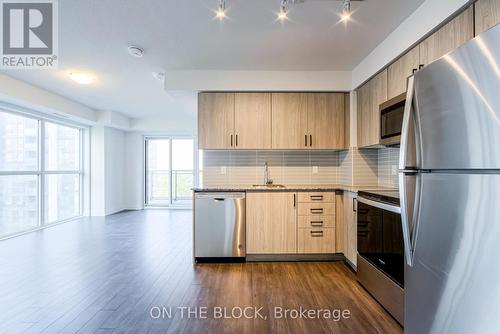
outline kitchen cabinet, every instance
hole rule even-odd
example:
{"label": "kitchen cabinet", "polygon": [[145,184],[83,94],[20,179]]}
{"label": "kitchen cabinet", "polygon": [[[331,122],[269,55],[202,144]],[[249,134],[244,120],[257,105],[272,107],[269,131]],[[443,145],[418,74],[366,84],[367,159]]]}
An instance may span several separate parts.
{"label": "kitchen cabinet", "polygon": [[297,194],[292,192],[248,192],[246,199],[246,232],[247,254],[288,254],[297,252],[297,211],[296,207],[297,203]]}
{"label": "kitchen cabinet", "polygon": [[420,47],[416,46],[405,54],[387,68],[387,99],[389,100],[401,94],[406,92],[407,88],[407,78],[417,71],[419,67],[419,48]]}
{"label": "kitchen cabinet", "polygon": [[198,145],[200,149],[228,149],[233,147],[234,141],[233,128],[234,130],[234,93],[199,93],[198,98]]}
{"label": "kitchen cabinet", "polygon": [[299,253],[303,254],[336,253],[335,236],[335,192],[298,192],[298,212],[297,247]]}
{"label": "kitchen cabinet", "polygon": [[272,93],[272,149],[304,149],[308,147],[308,138],[306,138],[307,128],[307,93]]}
{"label": "kitchen cabinet", "polygon": [[198,128],[199,148],[204,149],[271,149],[271,93],[200,93],[198,103]]}
{"label": "kitchen cabinet", "polygon": [[308,138],[308,144],[309,148],[318,149],[344,149],[344,93],[307,93],[307,128],[305,134]]}
{"label": "kitchen cabinet", "polygon": [[500,23],[500,0],[479,0],[474,3],[475,9],[475,14],[474,12],[475,20],[475,34],[477,35]]}
{"label": "kitchen cabinet", "polygon": [[350,141],[350,132],[351,134],[350,127],[350,118],[351,120],[350,113],[350,93],[345,93],[344,96],[344,145],[343,149],[349,149],[351,144]]}
{"label": "kitchen cabinet", "polygon": [[473,7],[471,6],[427,38],[419,45],[419,56],[421,65],[425,66],[456,48],[474,37],[474,22]]}
{"label": "kitchen cabinet", "polygon": [[357,108],[357,147],[364,147],[378,145],[380,140],[380,118],[379,105],[387,100],[387,69],[386,68],[358,89],[357,92],[358,103]]}
{"label": "kitchen cabinet", "polygon": [[271,93],[235,93],[234,131],[234,148],[239,149],[271,149]]}
{"label": "kitchen cabinet", "polygon": [[357,194],[352,192],[344,192],[342,201],[343,201],[342,213],[343,225],[343,235],[339,237],[342,238],[344,243],[344,255],[355,267],[357,264],[357,209],[356,200]]}

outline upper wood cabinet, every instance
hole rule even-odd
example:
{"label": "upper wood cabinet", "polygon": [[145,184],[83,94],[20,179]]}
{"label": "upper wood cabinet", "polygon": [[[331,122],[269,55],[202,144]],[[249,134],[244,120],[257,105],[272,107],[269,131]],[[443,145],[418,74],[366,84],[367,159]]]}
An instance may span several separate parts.
{"label": "upper wood cabinet", "polygon": [[475,34],[477,35],[500,23],[500,0],[478,0],[475,4]]}
{"label": "upper wood cabinet", "polygon": [[270,93],[200,93],[198,100],[198,144],[200,149],[256,149],[258,148],[267,149],[271,148],[271,97]]}
{"label": "upper wood cabinet", "polygon": [[200,149],[341,149],[345,148],[344,136],[345,128],[345,93],[200,93],[198,104],[198,137]]}
{"label": "upper wood cabinet", "polygon": [[297,214],[296,210],[297,200],[297,194],[290,192],[259,192],[253,193],[251,192],[246,194],[246,248],[247,254],[288,254],[297,252]]}
{"label": "upper wood cabinet", "polygon": [[271,149],[271,93],[235,93],[234,134],[234,148],[239,149]]}
{"label": "upper wood cabinet", "polygon": [[232,148],[234,143],[234,137],[233,133],[234,127],[234,119],[235,93],[199,93],[198,98],[198,145],[200,149],[225,149]]}
{"label": "upper wood cabinet", "polygon": [[344,148],[344,93],[272,93],[272,147],[278,149],[340,149]]}
{"label": "upper wood cabinet", "polygon": [[380,140],[380,118],[379,105],[387,100],[387,69],[384,70],[371,79],[357,90],[357,97],[358,101],[357,106],[357,146],[362,147],[378,145]]}
{"label": "upper wood cabinet", "polygon": [[309,147],[315,149],[340,149],[344,148],[344,93],[309,93],[307,96],[307,128],[306,133]]}
{"label": "upper wood cabinet", "polygon": [[473,7],[471,6],[423,41],[419,46],[420,54],[420,64],[425,66],[449,52],[474,37],[474,22]]}
{"label": "upper wood cabinet", "polygon": [[272,148],[279,149],[304,149],[308,147],[307,137],[305,138],[307,131],[307,103],[308,101],[306,93],[272,93]]}
{"label": "upper wood cabinet", "polygon": [[407,88],[407,78],[411,76],[414,72],[418,70],[419,66],[419,47],[417,46],[398,59],[398,60],[389,66],[387,70],[387,96],[388,100],[393,98],[405,92]]}

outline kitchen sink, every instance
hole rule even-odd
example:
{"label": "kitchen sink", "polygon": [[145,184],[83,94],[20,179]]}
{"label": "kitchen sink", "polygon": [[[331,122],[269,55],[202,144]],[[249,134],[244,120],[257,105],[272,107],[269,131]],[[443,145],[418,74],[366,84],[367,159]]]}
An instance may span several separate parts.
{"label": "kitchen sink", "polygon": [[256,188],[285,188],[285,186],[280,184],[254,184],[253,187]]}

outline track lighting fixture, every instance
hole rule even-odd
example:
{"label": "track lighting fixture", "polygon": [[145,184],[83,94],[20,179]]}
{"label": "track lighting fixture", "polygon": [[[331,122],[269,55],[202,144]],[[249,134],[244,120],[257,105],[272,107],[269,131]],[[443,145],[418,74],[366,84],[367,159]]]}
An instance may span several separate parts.
{"label": "track lighting fixture", "polygon": [[226,16],[226,12],[225,14],[226,9],[225,0],[220,0],[219,3],[218,7],[215,13],[216,13],[216,17],[221,20],[225,18]]}
{"label": "track lighting fixture", "polygon": [[350,0],[343,0],[342,7],[341,17],[341,21],[345,21],[344,22],[349,20],[351,16],[350,4]]}
{"label": "track lighting fixture", "polygon": [[287,0],[281,0],[280,9],[278,13],[277,14],[278,19],[282,21],[287,19],[287,11],[286,7],[288,2]]}

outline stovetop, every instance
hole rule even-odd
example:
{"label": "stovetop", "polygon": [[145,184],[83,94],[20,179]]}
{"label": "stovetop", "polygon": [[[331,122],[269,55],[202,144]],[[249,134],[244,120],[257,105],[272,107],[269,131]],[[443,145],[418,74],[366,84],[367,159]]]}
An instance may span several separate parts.
{"label": "stovetop", "polygon": [[367,198],[380,202],[399,205],[400,203],[399,195],[399,191],[397,190],[367,190],[363,191],[358,191],[358,195]]}

